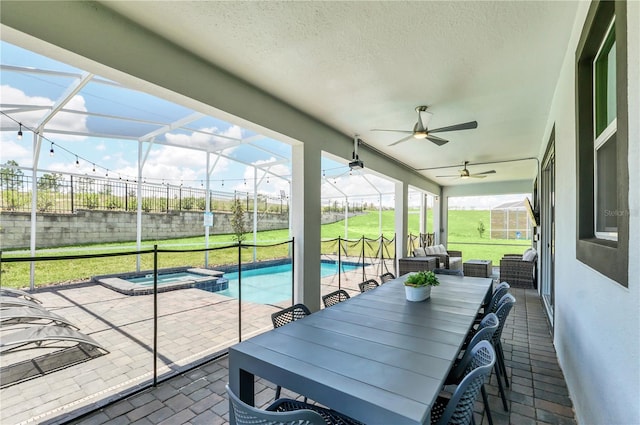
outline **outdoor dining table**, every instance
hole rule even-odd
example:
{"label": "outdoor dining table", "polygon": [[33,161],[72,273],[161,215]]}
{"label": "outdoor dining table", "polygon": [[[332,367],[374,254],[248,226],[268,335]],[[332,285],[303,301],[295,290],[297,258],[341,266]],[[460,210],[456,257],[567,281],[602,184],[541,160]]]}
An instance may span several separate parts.
{"label": "outdoor dining table", "polygon": [[440,391],[481,306],[491,295],[492,279],[485,278],[439,275],[440,285],[432,289],[430,299],[422,302],[409,302],[405,298],[402,276],[376,288],[279,328],[271,330],[229,348],[229,381],[231,389],[246,403],[254,406],[254,376],[260,377],[298,393],[366,424],[429,424],[432,405]]}

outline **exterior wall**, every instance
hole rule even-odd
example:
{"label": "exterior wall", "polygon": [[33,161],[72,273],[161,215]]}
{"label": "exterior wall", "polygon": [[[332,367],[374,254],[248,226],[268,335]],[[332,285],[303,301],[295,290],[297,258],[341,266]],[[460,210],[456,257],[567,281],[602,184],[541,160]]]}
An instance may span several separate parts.
{"label": "exterior wall", "polygon": [[[81,210],[74,214],[38,214],[36,231],[37,237],[36,245],[40,248],[69,245],[110,242],[124,242],[136,240],[136,214],[122,211],[103,211]],[[164,214],[142,213],[143,240],[165,239],[198,236],[204,235],[203,212],[189,212],[183,211]],[[3,212],[0,218],[0,249],[28,248],[30,244],[31,225],[30,213],[11,213]],[[258,231],[288,229],[288,214],[263,213],[258,215]],[[230,223],[231,212],[214,212],[214,225],[210,231],[210,235],[234,233]],[[344,220],[344,213],[324,213],[321,219],[323,224]],[[252,213],[245,213],[247,226],[249,229],[253,220]]]}
{"label": "exterior wall", "polygon": [[625,288],[592,269],[576,259],[576,184],[575,54],[578,41],[590,2],[581,4],[553,100],[543,146],[547,141],[555,123],[555,147],[557,168],[556,187],[556,232],[554,341],[576,413],[578,423],[591,424],[640,424],[640,277],[640,213],[640,132],[639,127],[640,103],[640,2],[627,2],[628,33],[629,159],[629,203],[630,207],[629,246],[629,286]]}

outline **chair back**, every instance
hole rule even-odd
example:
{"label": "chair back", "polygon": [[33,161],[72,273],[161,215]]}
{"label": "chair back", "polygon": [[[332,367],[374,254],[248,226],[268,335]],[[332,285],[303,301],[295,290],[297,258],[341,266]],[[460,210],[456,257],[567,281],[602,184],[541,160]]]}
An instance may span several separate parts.
{"label": "chair back", "polygon": [[495,289],[493,293],[492,297],[489,303],[484,310],[486,314],[487,313],[495,313],[497,310],[498,304],[502,297],[507,294],[509,289],[510,289],[510,285],[506,282],[501,282]]}
{"label": "chair back", "polygon": [[378,282],[374,279],[370,279],[365,281],[358,284],[361,292],[362,293],[366,292],[370,290],[374,289],[379,286]]}
{"label": "chair back", "polygon": [[464,376],[474,367],[473,363],[474,347],[482,341],[486,341],[491,342],[494,334],[498,328],[499,324],[499,319],[495,313],[489,313],[480,323],[476,331],[468,344],[461,360],[457,362],[454,368],[450,373],[447,379],[447,384],[459,383]]}
{"label": "chair back", "polygon": [[458,276],[464,276],[463,271],[461,270],[453,270],[442,268],[437,268],[433,270],[435,274],[449,275]]}
{"label": "chair back", "polygon": [[350,298],[349,294],[345,290],[339,289],[321,297],[325,307],[329,307]]}
{"label": "chair back", "polygon": [[229,399],[229,408],[230,424],[236,425],[326,425],[326,422],[320,414],[314,411],[305,409],[286,412],[276,412],[261,410],[251,406],[241,401],[231,390],[227,383],[226,389]]}
{"label": "chair back", "polygon": [[310,310],[303,304],[296,304],[292,306],[281,310],[272,314],[271,317],[274,329],[284,325],[294,321],[305,317],[311,314]]}
{"label": "chair back", "polygon": [[501,299],[498,304],[497,309],[495,313],[499,320],[499,325],[492,337],[492,341],[495,346],[500,343],[501,335],[507,318],[512,308],[516,301],[515,297],[507,293]]}
{"label": "chair back", "polygon": [[472,348],[472,358],[470,367],[470,371],[462,380],[455,390],[444,411],[436,423],[438,425],[467,425],[472,423],[474,403],[486,379],[489,377],[496,360],[496,354],[490,342],[486,341],[481,341]]}
{"label": "chair back", "polygon": [[381,275],[380,276],[380,280],[382,284],[383,284],[391,280],[395,279],[395,275],[389,272],[388,272]]}

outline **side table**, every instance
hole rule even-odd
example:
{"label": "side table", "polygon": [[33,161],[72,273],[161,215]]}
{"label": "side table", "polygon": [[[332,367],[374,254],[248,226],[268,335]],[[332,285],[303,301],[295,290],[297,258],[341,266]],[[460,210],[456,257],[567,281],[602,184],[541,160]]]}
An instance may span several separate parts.
{"label": "side table", "polygon": [[476,277],[490,277],[492,274],[492,260],[479,260],[473,259],[467,261],[463,263],[463,272],[465,276]]}

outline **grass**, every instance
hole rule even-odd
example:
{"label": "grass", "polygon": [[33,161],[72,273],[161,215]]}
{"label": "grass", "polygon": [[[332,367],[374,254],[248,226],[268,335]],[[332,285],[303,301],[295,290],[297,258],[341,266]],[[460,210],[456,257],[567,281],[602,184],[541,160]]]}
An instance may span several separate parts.
{"label": "grass", "polygon": [[[51,260],[35,262],[36,286],[86,280],[92,276],[136,270],[136,242],[122,243],[107,243],[38,250],[37,256],[83,255],[133,251],[133,254],[111,257],[65,260]],[[463,251],[463,260],[474,259],[491,259],[496,266],[504,253],[521,253],[532,244],[527,240],[515,240],[489,239],[490,211],[472,210],[451,210],[449,214],[449,238],[448,248]],[[288,229],[257,232],[256,241],[258,245],[279,244],[275,246],[255,248],[255,259],[262,260],[289,256],[289,244],[284,242],[289,240]],[[376,239],[380,236],[379,211],[371,211],[362,215],[350,217],[348,221],[350,240],[362,238]],[[209,239],[209,248],[220,248],[209,252],[209,265],[238,264],[238,248],[225,248],[234,243],[230,235],[212,235]],[[204,252],[169,252],[158,254],[158,268],[165,268],[189,265],[194,267],[205,266]],[[0,285],[11,287],[28,287],[30,262],[11,263],[3,262]],[[199,237],[146,241],[141,244],[141,250],[152,249],[155,244],[160,249],[179,251],[205,248],[205,237]],[[344,238],[344,220],[321,226],[322,239]],[[387,239],[394,239],[394,210],[382,211],[382,232]],[[416,211],[409,211],[408,233],[419,234],[419,218]],[[153,254],[141,254],[140,259],[140,270],[153,269]],[[254,248],[242,249],[242,262],[249,262],[254,260]],[[337,242],[323,242],[322,253],[337,252]],[[23,252],[2,252],[3,258],[30,257],[29,253]],[[366,244],[365,249],[366,255],[375,255],[376,246]],[[361,253],[361,245],[346,244],[351,252]],[[486,229],[482,238],[477,230],[481,220]],[[253,235],[248,234],[244,244],[253,244]],[[428,216],[427,227],[432,228],[432,215]],[[392,245],[384,254],[394,256]]]}

